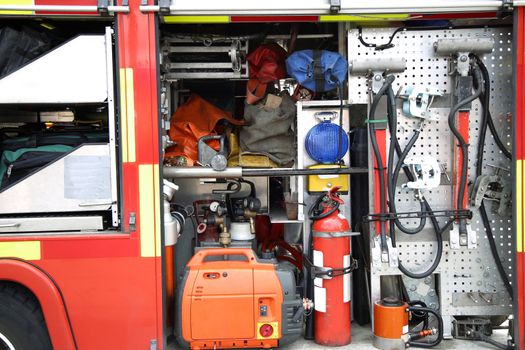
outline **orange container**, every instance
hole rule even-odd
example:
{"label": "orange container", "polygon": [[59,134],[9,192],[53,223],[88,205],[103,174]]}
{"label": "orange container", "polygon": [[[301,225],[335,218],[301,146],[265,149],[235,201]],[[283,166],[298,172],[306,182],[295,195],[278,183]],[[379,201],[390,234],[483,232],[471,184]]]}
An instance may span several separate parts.
{"label": "orange container", "polygon": [[[275,261],[259,261],[250,248],[212,248],[198,251],[187,265],[186,273],[182,282],[179,298],[181,308],[178,314],[181,332],[178,338],[181,345],[195,349],[258,348],[276,348],[283,336],[283,302],[292,295],[296,306],[301,306],[301,300],[295,297],[295,283],[283,283],[277,273]],[[300,334],[300,323],[296,321],[297,338]],[[284,326],[289,337],[290,324]]]}

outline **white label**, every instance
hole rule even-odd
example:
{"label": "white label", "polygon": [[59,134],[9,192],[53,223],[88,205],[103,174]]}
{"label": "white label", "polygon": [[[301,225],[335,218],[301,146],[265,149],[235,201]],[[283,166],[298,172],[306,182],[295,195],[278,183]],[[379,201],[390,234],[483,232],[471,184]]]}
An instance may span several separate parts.
{"label": "white label", "polygon": [[407,334],[409,330],[409,329],[408,325],[404,325],[402,329],[402,333],[405,334]]}
{"label": "white label", "polygon": [[326,312],[326,289],[315,286],[314,287],[314,307],[316,311],[322,312]]}
{"label": "white label", "polygon": [[87,156],[69,156],[65,158],[64,165],[64,198],[69,199],[78,199],[87,200],[98,199],[103,200],[111,198],[111,165],[109,156],[98,156],[91,155]]}
{"label": "white label", "polygon": [[[344,303],[349,302],[351,299],[351,288],[350,284],[351,279],[351,275],[352,274],[348,273],[343,275],[344,301]],[[350,266],[350,255],[345,255],[343,258],[343,267],[346,268]]]}
{"label": "white label", "polygon": [[331,174],[329,174],[323,175],[321,174],[317,176],[321,179],[330,179],[337,178],[340,176],[336,174],[335,175]]}
{"label": "white label", "polygon": [[[313,264],[316,266],[321,267],[325,266],[323,265],[324,259],[323,253],[324,252],[320,251],[313,250]],[[317,287],[323,287],[323,279],[321,278],[314,278],[314,285]]]}

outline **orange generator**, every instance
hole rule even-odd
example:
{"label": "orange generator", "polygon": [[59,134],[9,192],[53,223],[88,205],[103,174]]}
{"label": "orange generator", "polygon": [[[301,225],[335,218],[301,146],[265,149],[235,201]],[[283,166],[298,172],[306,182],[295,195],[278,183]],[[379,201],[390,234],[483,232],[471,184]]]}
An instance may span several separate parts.
{"label": "orange generator", "polygon": [[288,263],[279,263],[274,259],[258,259],[251,248],[211,248],[198,251],[189,262],[180,282],[177,320],[180,324],[177,337],[179,344],[185,348],[196,349],[261,348],[272,348],[293,342],[300,336],[302,328],[303,305],[302,300],[296,293],[296,280],[292,265]]}

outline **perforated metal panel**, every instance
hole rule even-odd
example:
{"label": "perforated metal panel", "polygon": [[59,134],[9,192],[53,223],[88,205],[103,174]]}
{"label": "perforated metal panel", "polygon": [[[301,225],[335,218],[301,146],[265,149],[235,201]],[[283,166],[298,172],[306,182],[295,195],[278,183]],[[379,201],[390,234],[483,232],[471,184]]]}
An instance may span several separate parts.
{"label": "perforated metal panel", "polygon": [[[494,37],[495,48],[492,54],[482,56],[491,77],[491,96],[490,109],[500,137],[510,150],[511,138],[510,114],[512,110],[512,28],[488,28],[473,29],[403,31],[398,33],[393,41],[395,47],[384,51],[378,51],[364,46],[359,42],[357,30],[350,30],[348,34],[349,60],[370,57],[404,57],[407,61],[407,71],[397,75],[393,87],[396,93],[400,87],[415,85],[431,86],[442,90],[446,95],[436,99],[430,111],[440,117],[438,121],[427,121],[419,138],[409,156],[435,156],[447,170],[448,178],[443,174],[439,188],[423,192],[433,210],[451,209],[453,198],[450,179],[453,175],[453,138],[447,123],[450,103],[450,95],[454,80],[449,74],[449,58],[435,56],[432,44],[439,39],[459,38]],[[436,271],[440,276],[438,290],[443,315],[504,315],[512,313],[511,302],[494,263],[478,210],[474,210],[471,226],[477,233],[478,249],[450,249],[448,232],[443,236],[444,248],[441,264]],[[397,230],[399,256],[405,266],[414,271],[423,271],[435,260],[436,239],[429,220],[424,230],[416,235],[409,236]],[[500,217],[494,210],[497,203],[485,202],[501,258],[512,282],[513,247],[512,222],[510,217]],[[469,149],[470,189],[474,181],[479,131],[482,111],[478,100],[473,105],[470,117],[469,133],[470,143]],[[510,170],[511,164],[503,155],[496,145],[490,131],[487,131],[484,159],[483,174],[495,174],[496,166]],[[365,77],[349,76],[349,103],[367,103],[369,98],[368,82]],[[404,189],[399,186],[407,180],[400,175],[396,199],[398,212],[418,211],[419,207],[412,190]],[[417,119],[405,117],[400,111],[401,105],[398,99],[398,137],[402,147],[408,142],[419,123]],[[363,38],[366,42],[382,44],[388,41],[395,28],[363,29]],[[400,274],[399,270],[376,262],[372,265],[373,285],[379,286],[378,279],[383,275]],[[407,284],[421,292],[425,280],[409,280]],[[511,171],[500,171],[504,178],[511,185]],[[404,220],[405,225],[418,225],[416,220]]]}

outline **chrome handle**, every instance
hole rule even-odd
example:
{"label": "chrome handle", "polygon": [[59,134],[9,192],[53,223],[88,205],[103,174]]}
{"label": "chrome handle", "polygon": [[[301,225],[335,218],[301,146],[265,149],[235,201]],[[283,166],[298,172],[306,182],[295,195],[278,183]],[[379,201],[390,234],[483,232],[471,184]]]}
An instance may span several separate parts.
{"label": "chrome handle", "polygon": [[5,223],[1,224],[0,222],[0,228],[12,228],[19,227],[22,225],[19,223]]}

